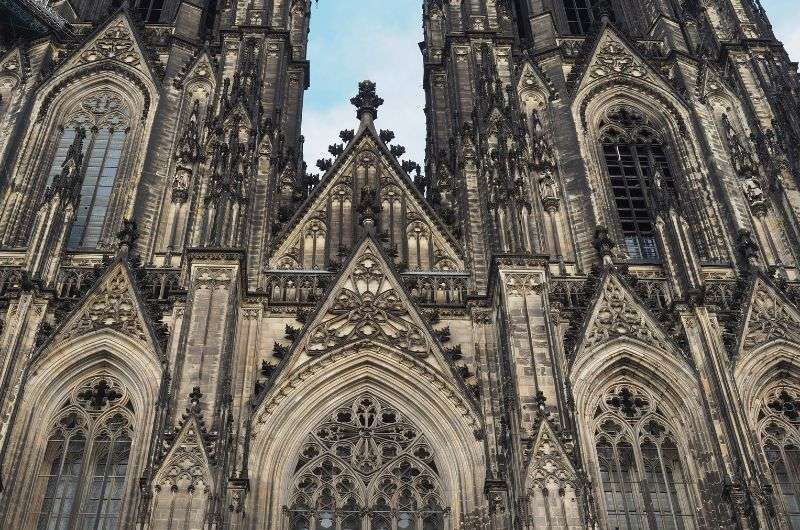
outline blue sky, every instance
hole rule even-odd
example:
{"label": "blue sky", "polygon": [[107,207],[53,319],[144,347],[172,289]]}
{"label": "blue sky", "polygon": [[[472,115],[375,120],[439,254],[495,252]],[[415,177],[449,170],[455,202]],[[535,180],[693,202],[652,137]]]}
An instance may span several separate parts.
{"label": "blue sky", "polygon": [[[406,146],[408,152],[405,157],[423,163],[425,138],[424,97],[422,86],[422,62],[418,44],[422,39],[421,0],[322,0],[312,7],[311,30],[309,37],[309,58],[311,62],[311,88],[306,92],[302,133],[306,136],[305,157],[312,171],[316,173],[315,160],[328,156],[327,145],[340,142],[338,134],[341,129],[356,127],[355,110],[348,102],[355,93],[359,80],[370,79],[376,82],[378,93],[386,101],[379,111],[378,128],[395,130],[397,143]],[[783,40],[793,59],[800,60],[800,11],[797,0],[760,0],[771,17],[778,38]]]}

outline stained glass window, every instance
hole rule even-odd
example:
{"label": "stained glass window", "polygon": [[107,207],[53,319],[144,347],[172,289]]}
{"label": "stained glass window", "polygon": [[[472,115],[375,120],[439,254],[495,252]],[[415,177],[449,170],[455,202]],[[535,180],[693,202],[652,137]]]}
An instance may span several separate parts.
{"label": "stained glass window", "polygon": [[78,129],[82,129],[86,136],[83,143],[84,149],[84,161],[81,170],[83,178],[79,206],[69,237],[68,244],[69,248],[95,248],[99,244],[112,194],[121,162],[126,137],[130,121],[130,113],[120,97],[112,92],[96,92],[80,101],[69,115],[61,130],[48,174],[47,185],[51,184],[56,175],[60,173],[69,147],[75,139]]}
{"label": "stained glass window", "polygon": [[[674,194],[674,182],[663,145],[653,126],[642,113],[629,107],[617,106],[607,112],[601,126],[603,154],[623,235],[625,247],[629,257],[636,261],[651,261],[659,258],[654,221],[655,195],[657,183],[669,194]],[[659,184],[653,180],[657,173],[660,179]]]}
{"label": "stained glass window", "polygon": [[800,529],[800,391],[791,385],[781,385],[771,390],[763,401],[761,409],[761,424],[760,435],[762,447],[771,471],[777,510],[782,513],[792,529]]}

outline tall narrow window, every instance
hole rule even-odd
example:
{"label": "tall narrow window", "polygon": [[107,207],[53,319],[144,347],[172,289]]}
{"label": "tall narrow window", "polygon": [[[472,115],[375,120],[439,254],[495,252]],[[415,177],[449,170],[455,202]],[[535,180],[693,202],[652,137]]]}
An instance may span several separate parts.
{"label": "tall narrow window", "polygon": [[94,93],[77,103],[67,114],[67,118],[62,125],[48,173],[47,185],[51,184],[55,176],[59,174],[69,147],[73,142],[78,130],[82,129],[85,133],[84,148],[84,165],[81,169],[83,176],[79,206],[69,237],[68,246],[72,248],[95,248],[99,244],[111,197],[121,161],[124,144],[130,121],[130,113],[118,95],[104,91]]}
{"label": "tall narrow window", "polygon": [[627,529],[696,529],[692,499],[681,456],[674,435],[651,397],[633,386],[619,385],[608,391],[598,405],[595,420],[595,448],[597,453],[599,477],[602,488],[602,498],[608,528]]}
{"label": "tall narrow window", "polygon": [[50,530],[76,528],[91,530],[119,528],[132,439],[132,410],[126,395],[119,382],[109,376],[97,376],[75,388],[53,425],[36,484],[34,506],[38,507],[34,513],[37,521],[37,530]]}
{"label": "tall narrow window", "polygon": [[[652,125],[643,114],[632,108],[623,106],[609,108],[601,124],[601,140],[605,162],[628,256],[633,260],[650,261],[659,259],[654,222],[655,193],[657,185],[667,193],[674,194],[674,182],[662,142]],[[660,183],[653,180],[656,174],[660,177]]]}
{"label": "tall narrow window", "polygon": [[393,407],[369,394],[365,394],[335,411],[307,437],[296,469],[294,485],[287,506],[291,528],[301,530],[444,530],[444,507],[438,473],[432,450],[422,433]]}
{"label": "tall narrow window", "polygon": [[760,414],[761,419],[760,437],[763,450],[771,471],[777,508],[791,528],[800,529],[800,391],[797,387],[781,384],[770,391],[762,403]]}

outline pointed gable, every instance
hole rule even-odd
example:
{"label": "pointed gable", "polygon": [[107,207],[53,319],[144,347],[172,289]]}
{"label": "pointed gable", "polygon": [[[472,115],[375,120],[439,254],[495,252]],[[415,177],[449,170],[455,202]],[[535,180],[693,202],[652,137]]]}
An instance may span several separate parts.
{"label": "pointed gable", "polygon": [[421,195],[409,177],[371,126],[362,128],[323,178],[322,182],[281,234],[273,245],[274,250],[269,263],[273,269],[323,269],[349,252],[359,236],[359,208],[366,205],[377,210],[379,235],[395,253],[395,263],[406,263],[408,270],[464,271],[466,267],[458,245],[443,223]]}
{"label": "pointed gable", "polygon": [[558,94],[551,80],[532,59],[528,59],[523,63],[519,73],[517,88],[518,93],[523,94],[529,91],[534,90],[540,92],[545,95],[550,99],[557,99]]}
{"label": "pointed gable", "polygon": [[554,482],[562,486],[569,484],[574,487],[577,482],[577,474],[564,446],[561,439],[554,430],[548,418],[542,418],[529,456],[530,460],[525,486],[528,491],[533,488],[544,489]]}
{"label": "pointed gable", "polygon": [[179,491],[209,492],[213,486],[213,480],[208,452],[203,438],[204,434],[202,424],[196,414],[190,411],[172,444],[169,448],[155,476],[154,485],[164,488],[172,487]]}
{"label": "pointed gable", "polygon": [[65,70],[84,65],[110,61],[123,64],[136,69],[146,74],[152,79],[156,78],[144,47],[127,14],[123,11],[109,19],[107,23],[91,34],[86,41],[59,69]]}
{"label": "pointed gable", "polygon": [[641,80],[659,84],[671,92],[673,91],[657,71],[649,65],[647,59],[635,49],[631,43],[611,24],[605,24],[594,41],[587,41],[586,46],[591,47],[586,60],[582,65],[577,65],[570,75],[569,85],[573,94],[577,93],[590,85],[610,79],[624,79]]}
{"label": "pointed gable", "polygon": [[102,329],[112,329],[146,345],[156,353],[161,354],[159,342],[155,335],[149,318],[143,308],[142,300],[125,261],[119,260],[109,266],[106,272],[56,331],[50,341],[57,342],[67,340]]}
{"label": "pointed gable", "polygon": [[585,323],[581,341],[576,355],[617,339],[627,339],[634,340],[656,349],[677,354],[680,350],[661,328],[653,317],[638,301],[633,293],[620,279],[615,273],[607,273],[601,283],[598,295]]}
{"label": "pointed gable", "polygon": [[800,345],[800,312],[771,285],[760,276],[755,279],[744,307],[744,318],[741,325],[738,353],[742,354],[751,352],[765,345],[778,340],[785,340]]}
{"label": "pointed gable", "polygon": [[306,332],[302,348],[309,356],[317,356],[351,343],[367,340],[385,344],[418,358],[426,358],[431,354],[434,344],[425,324],[373,239],[364,240],[338,279]]}

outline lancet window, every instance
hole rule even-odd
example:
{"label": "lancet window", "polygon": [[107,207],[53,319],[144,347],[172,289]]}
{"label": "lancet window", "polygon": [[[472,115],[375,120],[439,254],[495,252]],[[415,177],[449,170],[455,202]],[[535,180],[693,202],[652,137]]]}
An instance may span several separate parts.
{"label": "lancet window", "polygon": [[762,401],[759,413],[760,421],[760,442],[771,472],[777,508],[789,522],[791,528],[800,528],[800,387],[785,384],[781,384],[772,388]]}
{"label": "lancet window", "polygon": [[48,174],[47,185],[51,184],[55,176],[59,174],[69,148],[77,134],[84,134],[84,152],[83,181],[80,192],[80,201],[68,242],[69,248],[94,248],[99,244],[117,175],[119,171],[126,137],[130,124],[130,111],[119,96],[112,92],[103,91],[92,94],[76,105],[62,127]]}
{"label": "lancet window", "polygon": [[652,123],[639,110],[626,106],[614,106],[607,111],[600,126],[603,155],[627,253],[632,260],[651,261],[659,258],[654,221],[654,211],[658,193],[674,194],[675,187],[663,142]]}
{"label": "lancet window", "polygon": [[689,479],[675,432],[656,404],[656,398],[629,384],[619,384],[609,389],[597,405],[594,420],[594,441],[599,469],[599,479],[608,528],[629,529],[697,529]]}
{"label": "lancet window", "polygon": [[133,409],[126,392],[118,381],[108,376],[96,376],[75,387],[52,423],[34,490],[33,509],[37,530],[53,530],[82,529],[93,530],[118,528],[124,499],[125,485],[133,436]]}
{"label": "lancet window", "polygon": [[294,482],[287,509],[289,528],[295,530],[443,530],[446,512],[433,449],[419,429],[389,404],[369,394],[365,394],[335,411],[310,433],[305,442],[296,468]]}

